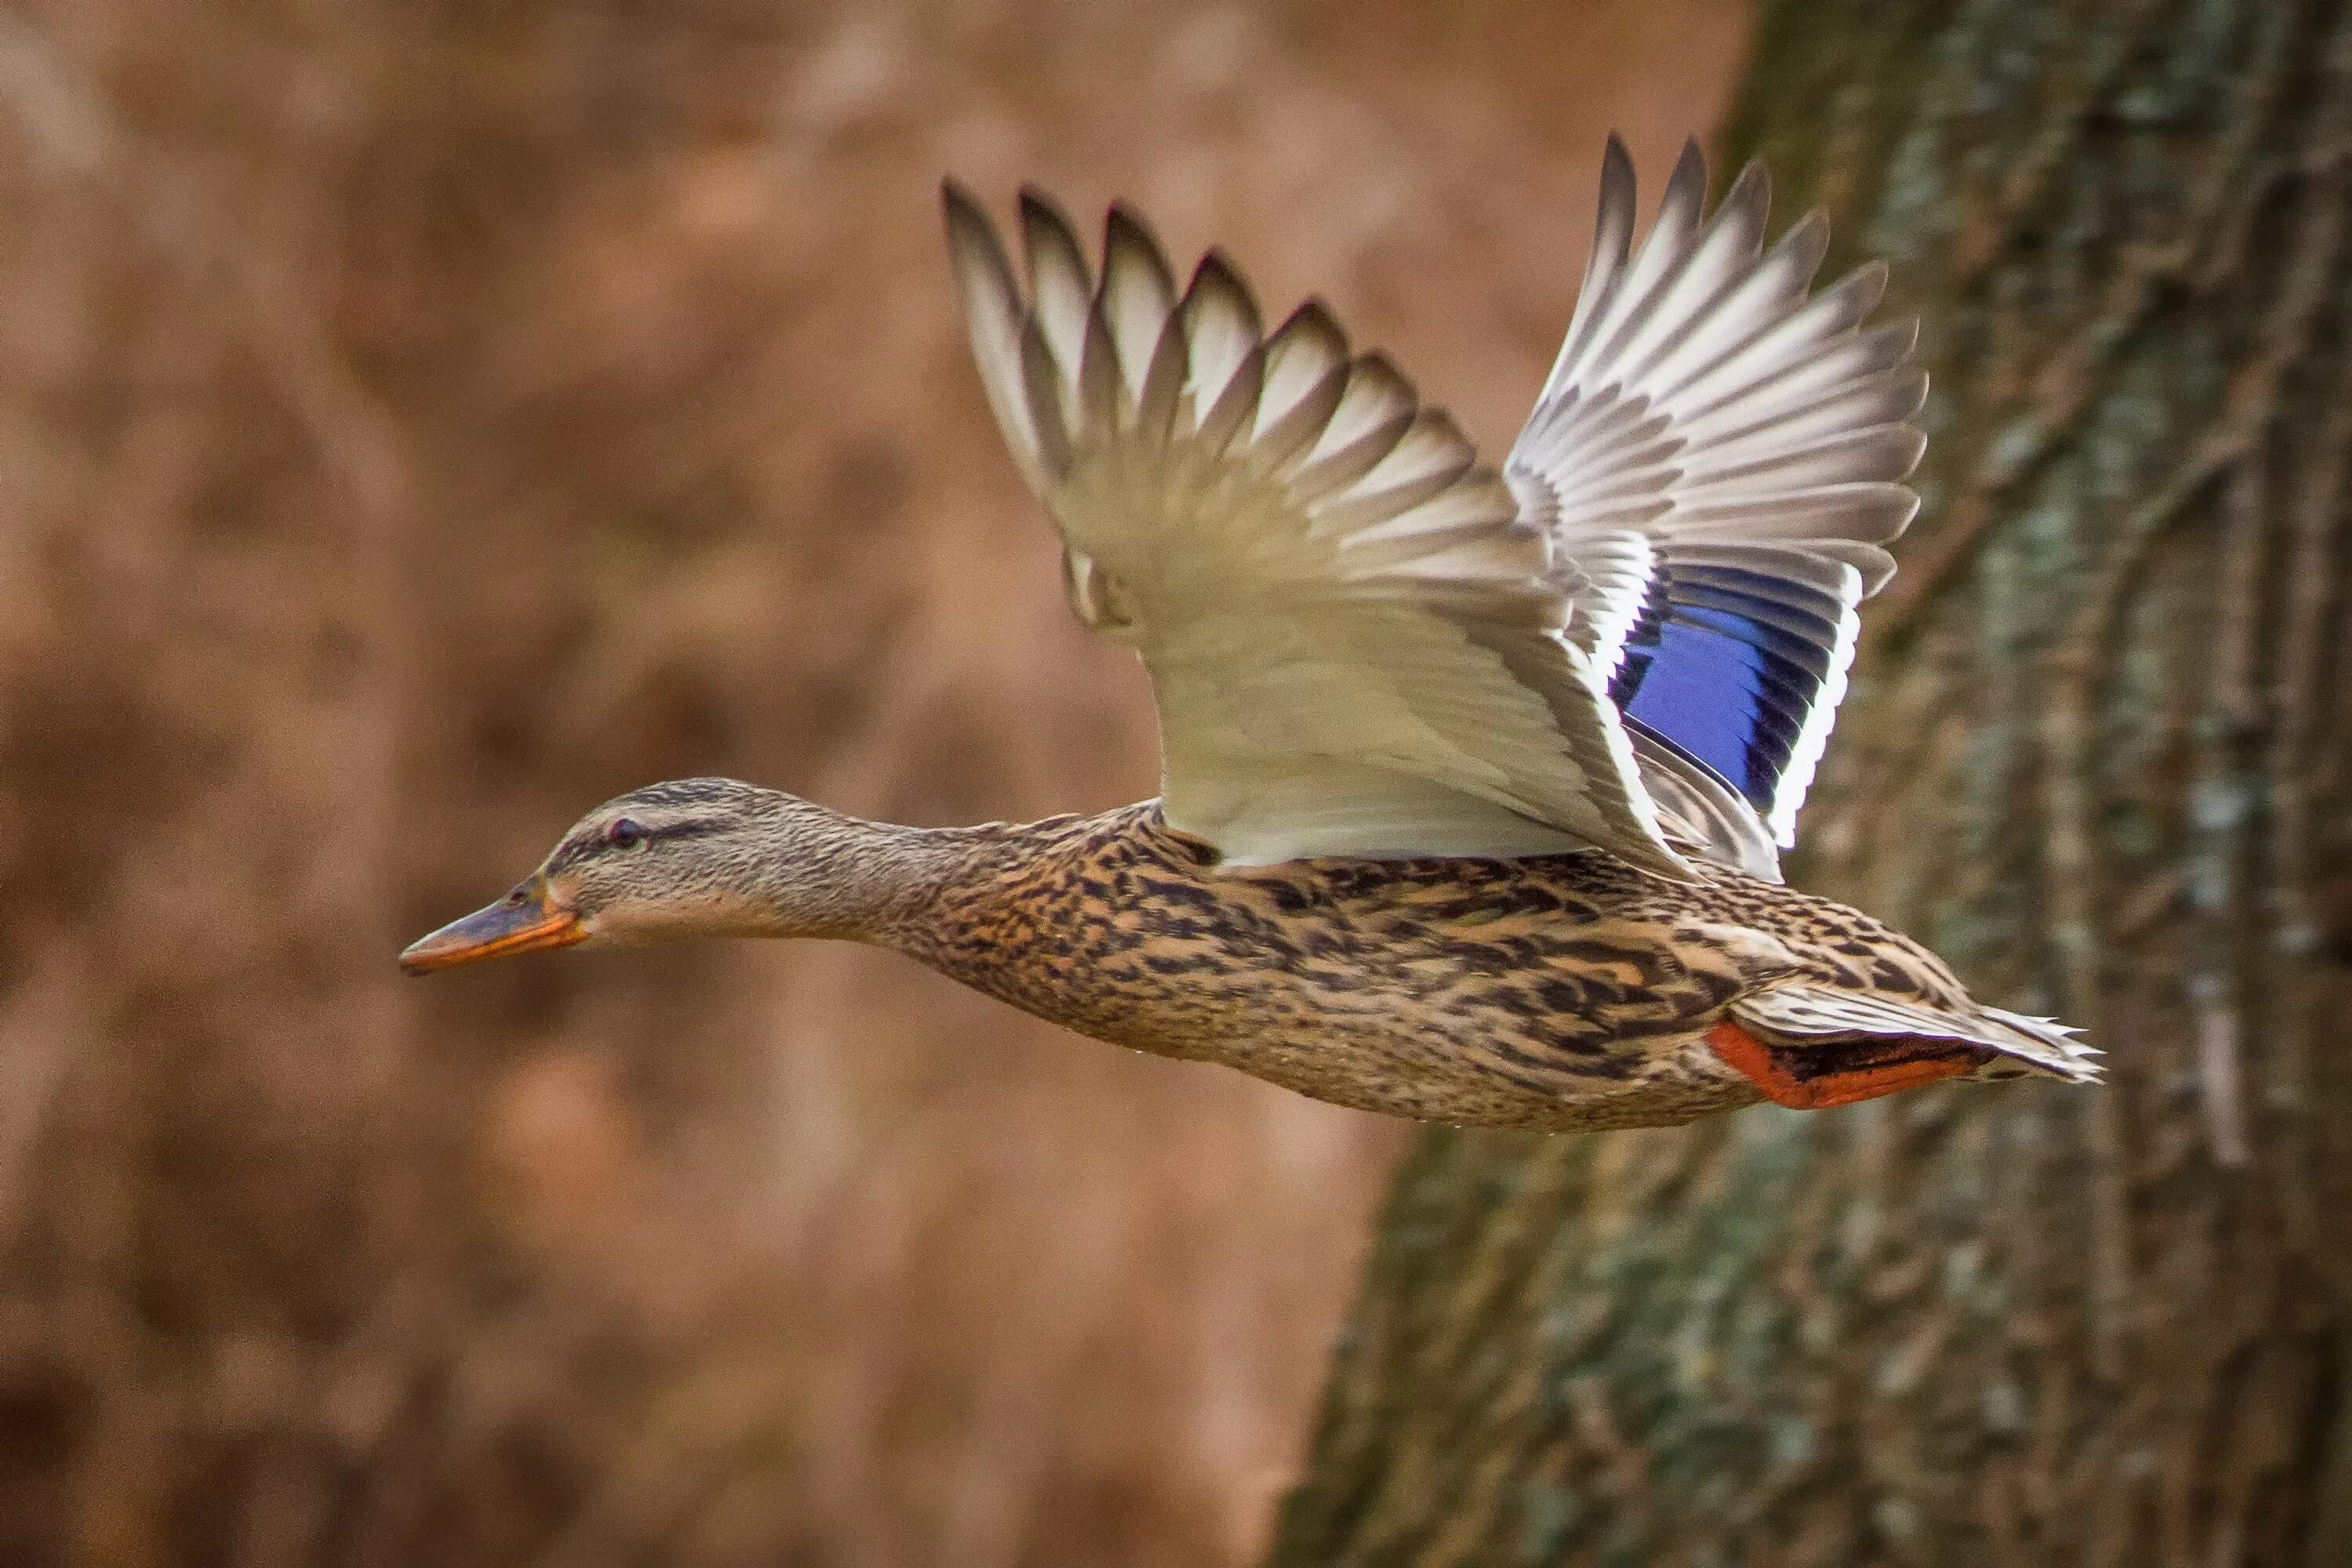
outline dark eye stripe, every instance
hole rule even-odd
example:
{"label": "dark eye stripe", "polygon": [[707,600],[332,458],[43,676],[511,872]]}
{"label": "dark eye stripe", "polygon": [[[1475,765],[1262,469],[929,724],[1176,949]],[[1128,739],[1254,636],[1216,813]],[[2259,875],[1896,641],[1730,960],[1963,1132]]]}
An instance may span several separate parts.
{"label": "dark eye stripe", "polygon": [[695,838],[714,835],[725,830],[724,823],[709,820],[694,820],[666,825],[650,832],[648,837],[666,841]]}
{"label": "dark eye stripe", "polygon": [[[628,818],[618,818],[605,828],[566,842],[550,858],[549,871],[557,871],[609,850],[635,848],[658,841],[682,840],[711,836],[727,830],[725,823],[709,819],[694,819],[650,826]],[[625,824],[637,832],[635,837],[619,837],[614,832]]]}

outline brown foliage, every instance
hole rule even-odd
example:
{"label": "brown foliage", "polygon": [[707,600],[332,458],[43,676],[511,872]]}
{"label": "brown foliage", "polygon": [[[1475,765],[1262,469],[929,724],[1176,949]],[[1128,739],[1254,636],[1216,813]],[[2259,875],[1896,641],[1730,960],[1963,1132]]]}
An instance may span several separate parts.
{"label": "brown foliage", "polygon": [[870,814],[940,822],[1100,807],[1149,793],[1154,747],[1140,676],[1063,613],[1051,540],[986,423],[940,260],[933,182],[950,170],[997,199],[1035,176],[1081,209],[1132,195],[1181,252],[1223,241],[1278,308],[1315,286],[1492,442],[1537,382],[1572,295],[1601,133],[1622,125],[1651,168],[1716,110],[1741,43],[1735,11],[1694,0],[1545,6],[791,6],[728,0],[630,5],[43,0],[0,16],[0,1563],[1222,1563],[1252,1552],[1293,1457],[1393,1130],[1211,1070],[1127,1058],[1065,1037],[878,954],[746,946],[564,955],[413,985],[390,966],[401,942],[503,887],[583,807],[659,775],[730,772]]}

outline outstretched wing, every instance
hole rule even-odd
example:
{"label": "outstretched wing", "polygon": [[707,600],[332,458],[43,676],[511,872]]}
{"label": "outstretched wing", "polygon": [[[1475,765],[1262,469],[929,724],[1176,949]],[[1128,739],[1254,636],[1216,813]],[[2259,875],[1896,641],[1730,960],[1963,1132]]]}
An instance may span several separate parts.
{"label": "outstretched wing", "polygon": [[1019,465],[1064,533],[1072,603],[1085,621],[1136,647],[1152,678],[1163,742],[1163,808],[1168,821],[1243,864],[1314,856],[1517,855],[1596,846],[1668,876],[1689,872],[1664,840],[1607,687],[1613,668],[1564,632],[1582,578],[1555,570],[1553,542],[1443,412],[1420,405],[1411,384],[1381,355],[1355,355],[1328,311],[1310,301],[1268,336],[1245,285],[1218,255],[1205,258],[1181,295],[1157,245],[1125,208],[1110,210],[1098,281],[1065,219],[1038,195],[1023,195],[1025,297],[987,218],[952,184],[944,190],[950,247],[986,394]]}
{"label": "outstretched wing", "polygon": [[1855,610],[1895,570],[1884,546],[1909,522],[1917,500],[1900,482],[1916,464],[1926,439],[1910,423],[1925,399],[1926,375],[1906,363],[1916,323],[1862,325],[1884,291],[1885,269],[1874,263],[1808,297],[1827,245],[1827,221],[1816,212],[1763,248],[1769,180],[1751,163],[1710,219],[1701,222],[1707,173],[1695,143],[1683,153],[1648,238],[1634,251],[1634,176],[1622,144],[1612,137],[1605,159],[1596,243],[1570,330],[1535,409],[1505,463],[1507,479],[1579,575],[1570,636],[1607,672],[1648,786],[1674,835],[1759,875],[1778,878],[1774,843],[1786,847],[1843,692],[1857,633]]}

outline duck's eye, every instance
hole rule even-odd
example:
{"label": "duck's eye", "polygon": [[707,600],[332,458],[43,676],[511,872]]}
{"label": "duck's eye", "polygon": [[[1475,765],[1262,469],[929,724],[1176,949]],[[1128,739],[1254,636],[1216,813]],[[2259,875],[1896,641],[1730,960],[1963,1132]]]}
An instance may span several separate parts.
{"label": "duck's eye", "polygon": [[645,841],[647,837],[646,831],[642,826],[628,818],[619,818],[609,826],[605,836],[607,843],[614,847],[623,848],[632,847]]}

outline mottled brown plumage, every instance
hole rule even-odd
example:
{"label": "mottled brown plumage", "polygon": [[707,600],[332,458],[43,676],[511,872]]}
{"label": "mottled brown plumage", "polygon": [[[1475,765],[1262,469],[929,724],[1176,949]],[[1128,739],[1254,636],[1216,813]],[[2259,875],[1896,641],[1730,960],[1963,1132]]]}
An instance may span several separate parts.
{"label": "mottled brown plumage", "polygon": [[1839,1070],[1870,1034],[1800,1035],[1775,1028],[1771,999],[1802,988],[1874,998],[1949,1024],[1906,1041],[1898,1061],[1948,1058],[1980,1077],[2040,1070],[2076,1077],[2077,1048],[1978,1007],[1934,954],[1855,910],[1723,868],[1693,883],[1651,875],[1600,850],[1520,858],[1305,859],[1262,867],[1223,867],[1209,845],[1167,827],[1156,803],[1026,825],[925,830],[856,820],[780,792],[719,779],[675,781],[624,795],[584,818],[508,900],[417,945],[412,968],[482,955],[481,921],[520,913],[538,930],[557,910],[561,933],[499,951],[594,937],[625,941],[695,933],[848,939],[891,948],[1015,1006],[1096,1038],[1163,1056],[1222,1063],[1322,1100],[1412,1119],[1563,1131],[1672,1123],[1758,1100],[1759,1085],[1722,1056],[1708,1033],[1728,1022],[1759,1041],[1801,1083]]}
{"label": "mottled brown plumage", "polygon": [[1612,142],[1587,289],[1535,411],[1499,473],[1381,356],[1354,354],[1330,313],[1310,301],[1269,334],[1237,273],[1212,254],[1183,291],[1139,218],[1112,210],[1097,279],[1066,219],[1034,194],[1021,203],[1028,291],[977,205],[949,189],[949,240],[984,388],[1017,464],[1062,530],[1072,605],[1087,624],[1133,646],[1152,675],[1163,743],[1161,796],[1103,816],[938,831],[857,822],[792,796],[721,779],[654,784],[591,813],[509,899],[419,942],[403,958],[414,972],[583,941],[698,933],[847,938],[895,948],[993,996],[1094,1037],[1166,1056],[1223,1063],[1322,1100],[1413,1119],[1556,1130],[1666,1124],[1764,1099],[1818,1109],[1950,1077],[2096,1076],[2068,1029],[1975,1003],[1937,957],[1862,913],[1781,886],[1777,864],[1843,689],[1861,604],[1895,569],[1885,548],[1910,518],[1924,378],[1908,364],[1910,325],[1865,326],[1884,278],[1870,268],[1811,294],[1827,233],[1816,218],[1762,247],[1768,183],[1753,166],[1704,222],[1705,163],[1686,151],[1648,241],[1634,250],[1632,166]]}
{"label": "mottled brown plumage", "polygon": [[1695,887],[1646,875],[1599,851],[1515,859],[1315,860],[1220,870],[1207,847],[1170,830],[1149,804],[1095,817],[1065,818],[976,836],[937,900],[887,935],[892,944],[987,994],[1094,1037],[1164,1056],[1219,1061],[1321,1100],[1414,1119],[1558,1131],[1672,1123],[1758,1100],[1758,1089],[1706,1044],[1707,1032],[1763,987],[1796,978],[1966,1009],[1965,992],[1934,955],[1855,910],[1727,870]]}

